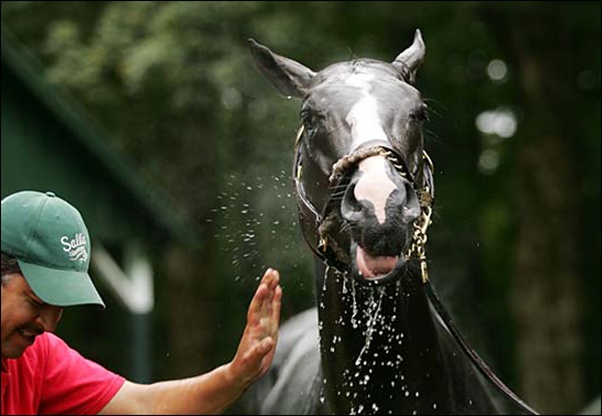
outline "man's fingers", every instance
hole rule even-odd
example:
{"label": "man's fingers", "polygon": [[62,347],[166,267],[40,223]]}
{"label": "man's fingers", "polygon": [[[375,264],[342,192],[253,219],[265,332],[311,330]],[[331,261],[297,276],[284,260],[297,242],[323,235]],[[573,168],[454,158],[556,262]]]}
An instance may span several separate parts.
{"label": "man's fingers", "polygon": [[248,319],[255,321],[261,314],[268,315],[270,314],[269,310],[271,301],[272,301],[274,294],[274,289],[278,286],[279,278],[279,274],[275,269],[268,268],[264,274],[254,295],[248,310]]}
{"label": "man's fingers", "polygon": [[281,303],[282,297],[282,288],[279,286],[277,286],[274,292],[274,296],[272,302],[272,316],[273,323],[277,326],[279,321],[282,301]]}
{"label": "man's fingers", "polygon": [[282,295],[282,289],[279,284],[279,272],[269,267],[265,272],[251,301],[248,310],[246,327],[239,345],[236,361],[245,373],[256,372],[252,377],[254,378],[263,375],[268,369],[274,355],[278,334]]}
{"label": "man's fingers", "polygon": [[278,270],[273,269],[269,268],[266,272],[266,274],[268,278],[267,282],[270,289],[273,290],[279,285],[279,280],[280,276]]}
{"label": "man's fingers", "polygon": [[266,337],[261,341],[259,346],[258,348],[260,352],[260,355],[263,356],[267,354],[271,349],[274,345],[274,341],[272,337]]}
{"label": "man's fingers", "polygon": [[266,307],[264,311],[264,317],[269,318],[269,326],[268,331],[272,332],[278,328],[279,319],[281,307],[282,289],[279,284],[279,271],[272,269],[267,269],[272,275],[272,280],[269,281],[270,289],[269,294],[269,298],[266,302]]}
{"label": "man's fingers", "polygon": [[250,322],[254,322],[258,320],[262,311],[265,302],[268,294],[268,287],[262,282],[257,289],[252,299],[248,309],[247,320]]}

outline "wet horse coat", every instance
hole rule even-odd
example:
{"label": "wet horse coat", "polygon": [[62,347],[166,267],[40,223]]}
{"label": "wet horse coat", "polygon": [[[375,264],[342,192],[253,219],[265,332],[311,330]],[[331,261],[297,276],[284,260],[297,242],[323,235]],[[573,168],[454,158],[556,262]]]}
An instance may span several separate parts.
{"label": "wet horse coat", "polygon": [[423,148],[422,123],[427,117],[427,108],[420,93],[414,86],[415,75],[426,53],[421,34],[417,31],[412,45],[389,63],[368,59],[360,59],[334,64],[317,73],[295,61],[276,54],[250,39],[252,54],[259,68],[283,95],[301,98],[301,127],[296,142],[294,175],[301,226],[306,241],[316,255],[316,307],[293,318],[282,326],[275,358],[270,373],[251,390],[258,406],[252,411],[270,414],[490,414],[499,412],[481,377],[460,349],[422,287],[428,279],[424,246],[433,196],[432,166]]}

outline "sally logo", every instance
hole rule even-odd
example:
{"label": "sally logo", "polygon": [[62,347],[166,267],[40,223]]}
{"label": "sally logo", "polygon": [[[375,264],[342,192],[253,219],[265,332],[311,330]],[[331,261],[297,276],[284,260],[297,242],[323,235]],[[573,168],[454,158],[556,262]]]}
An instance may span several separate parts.
{"label": "sally logo", "polygon": [[88,253],[86,249],[86,236],[82,233],[77,233],[73,239],[71,239],[67,236],[63,236],[60,241],[63,246],[63,250],[68,253],[70,260],[73,261],[85,262],[88,257]]}

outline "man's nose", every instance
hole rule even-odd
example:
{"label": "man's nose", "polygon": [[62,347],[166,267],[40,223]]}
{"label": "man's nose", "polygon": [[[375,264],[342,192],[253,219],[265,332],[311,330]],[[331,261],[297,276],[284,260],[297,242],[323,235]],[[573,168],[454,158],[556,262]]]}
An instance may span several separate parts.
{"label": "man's nose", "polygon": [[55,331],[56,327],[62,316],[63,308],[58,306],[49,305],[45,305],[40,314],[38,320],[39,320],[44,331],[53,332]]}

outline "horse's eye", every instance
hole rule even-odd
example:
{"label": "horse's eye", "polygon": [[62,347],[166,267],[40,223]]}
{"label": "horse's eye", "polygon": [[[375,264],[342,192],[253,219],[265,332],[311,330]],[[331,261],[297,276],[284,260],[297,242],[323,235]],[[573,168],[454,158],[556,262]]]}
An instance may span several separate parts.
{"label": "horse's eye", "polygon": [[421,122],[427,120],[428,120],[428,106],[425,104],[420,104],[420,105],[411,111],[410,112],[409,116],[411,121]]}
{"label": "horse's eye", "polygon": [[300,113],[300,118],[303,123],[307,127],[308,124],[311,124],[312,119],[311,112],[308,110],[302,110]]}
{"label": "horse's eye", "polygon": [[305,110],[302,110],[300,115],[303,123],[305,127],[308,131],[312,131],[316,129],[318,125],[320,118],[319,114],[313,111],[303,109]]}

